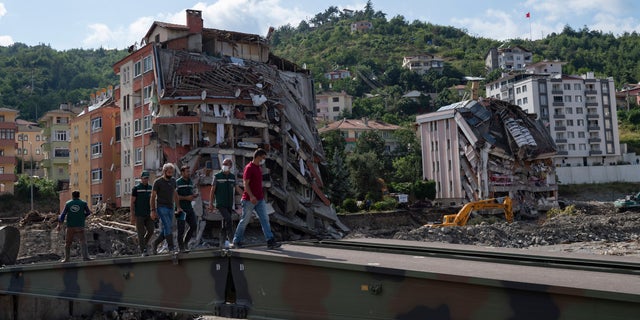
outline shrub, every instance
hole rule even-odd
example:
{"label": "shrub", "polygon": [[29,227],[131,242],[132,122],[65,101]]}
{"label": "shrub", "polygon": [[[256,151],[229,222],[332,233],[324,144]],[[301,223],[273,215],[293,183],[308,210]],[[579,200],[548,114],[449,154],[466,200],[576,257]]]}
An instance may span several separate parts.
{"label": "shrub", "polygon": [[392,210],[396,208],[398,204],[398,202],[395,198],[391,197],[386,197],[381,201],[377,202],[372,205],[371,209],[375,211],[383,211]]}
{"label": "shrub", "polygon": [[356,200],[351,198],[348,198],[344,200],[342,204],[342,208],[346,211],[351,213],[358,212],[359,210]]}
{"label": "shrub", "polygon": [[557,208],[553,208],[548,211],[547,212],[547,218],[551,218],[556,216],[565,215],[576,215],[580,213],[576,210],[576,209],[575,205],[571,205],[567,206],[563,209]]}

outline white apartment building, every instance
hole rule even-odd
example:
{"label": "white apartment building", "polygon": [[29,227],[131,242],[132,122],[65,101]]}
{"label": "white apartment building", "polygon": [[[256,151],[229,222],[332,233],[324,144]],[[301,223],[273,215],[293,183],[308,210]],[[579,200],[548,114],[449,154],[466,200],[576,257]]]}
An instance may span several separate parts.
{"label": "white apartment building", "polygon": [[328,91],[322,93],[316,94],[316,119],[320,121],[335,121],[341,119],[341,114],[345,111],[350,113],[352,109],[353,97],[346,93],[345,91],[339,92]]}
{"label": "white apartment building", "polygon": [[485,65],[488,71],[499,69],[506,71],[515,71],[524,70],[526,66],[532,63],[533,53],[520,46],[513,46],[515,47],[501,48],[491,48],[485,56]]}
{"label": "white apartment building", "polygon": [[540,62],[527,68],[525,73],[506,76],[486,85],[486,93],[488,97],[503,100],[519,106],[542,121],[556,143],[557,153],[554,162],[556,166],[595,166],[615,164],[622,158],[618,131],[614,82],[612,78],[596,79],[592,72],[582,76],[561,75],[561,62]]}

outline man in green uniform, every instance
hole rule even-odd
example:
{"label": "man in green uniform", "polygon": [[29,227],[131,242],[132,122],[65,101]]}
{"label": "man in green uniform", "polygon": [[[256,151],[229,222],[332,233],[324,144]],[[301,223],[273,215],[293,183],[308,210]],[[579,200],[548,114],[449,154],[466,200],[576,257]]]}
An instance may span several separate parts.
{"label": "man in green uniform", "polygon": [[147,256],[148,252],[147,248],[150,240],[154,233],[154,222],[150,216],[150,198],[152,190],[152,187],[149,183],[149,172],[143,171],[141,175],[141,182],[132,188],[130,211],[130,220],[131,224],[136,226],[138,237],[139,245],[142,256]]}
{"label": "man in green uniform", "polygon": [[90,215],[91,212],[86,202],[80,199],[80,192],[76,190],[72,192],[72,200],[67,201],[61,215],[59,216],[57,230],[59,231],[66,218],[67,222],[67,226],[65,244],[65,258],[60,262],[68,262],[70,259],[70,251],[74,238],[77,236],[81,246],[81,252],[84,260],[87,261],[92,260],[89,256],[87,244],[84,231],[86,217]]}
{"label": "man in green uniform", "polygon": [[236,182],[236,176],[231,171],[233,164],[232,160],[229,158],[222,161],[222,170],[214,175],[210,196],[209,210],[217,208],[223,218],[220,236],[220,244],[226,243],[230,243],[233,239],[232,218],[232,214],[235,201],[234,195],[234,191],[241,195],[243,191],[239,188]]}
{"label": "man in green uniform", "polygon": [[[181,208],[183,210],[181,214],[177,216],[177,233],[178,245],[180,252],[188,252],[189,250],[188,246],[190,240],[197,229],[196,218],[194,210],[191,202],[199,195],[194,192],[194,186],[191,177],[190,166],[181,166],[181,177],[176,180],[176,187]],[[185,224],[188,224],[189,228],[185,235]]]}

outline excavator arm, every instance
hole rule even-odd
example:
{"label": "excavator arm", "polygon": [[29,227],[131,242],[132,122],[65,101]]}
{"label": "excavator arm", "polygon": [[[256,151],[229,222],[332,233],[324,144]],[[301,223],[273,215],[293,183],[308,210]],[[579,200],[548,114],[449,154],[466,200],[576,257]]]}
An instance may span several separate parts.
{"label": "excavator arm", "polygon": [[472,212],[478,210],[499,209],[503,209],[505,213],[505,217],[508,222],[513,222],[514,216],[512,210],[512,200],[507,196],[503,198],[495,198],[470,202],[466,204],[456,214],[444,215],[442,224],[437,224],[427,225],[432,227],[451,226],[465,226]]}

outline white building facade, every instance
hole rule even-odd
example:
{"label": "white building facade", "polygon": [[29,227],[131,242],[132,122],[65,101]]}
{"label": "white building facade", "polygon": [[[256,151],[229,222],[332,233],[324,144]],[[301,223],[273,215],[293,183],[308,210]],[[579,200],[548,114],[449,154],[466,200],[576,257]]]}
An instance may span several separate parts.
{"label": "white building facade", "polygon": [[535,114],[543,122],[557,146],[557,154],[553,161],[559,167],[593,166],[617,164],[622,158],[617,121],[614,80],[612,78],[596,79],[592,73],[581,76],[561,75],[561,62],[547,62],[534,65],[525,73],[507,76],[486,85],[487,96],[518,105],[531,114]]}

